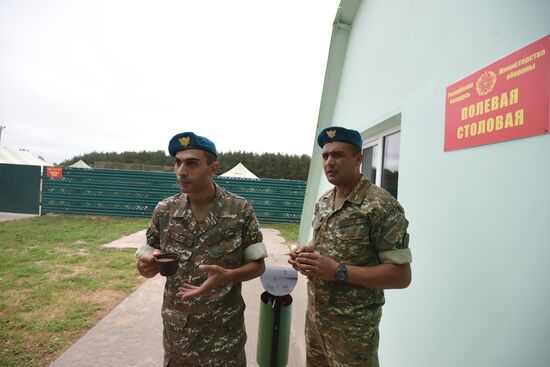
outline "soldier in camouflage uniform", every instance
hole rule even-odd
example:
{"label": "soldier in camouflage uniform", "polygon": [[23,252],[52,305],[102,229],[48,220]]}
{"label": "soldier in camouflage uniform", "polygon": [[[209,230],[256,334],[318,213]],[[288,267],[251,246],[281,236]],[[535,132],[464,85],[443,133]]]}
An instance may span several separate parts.
{"label": "soldier in camouflage uniform", "polygon": [[331,127],[322,131],[317,140],[323,151],[323,166],[326,177],[335,186],[317,201],[313,222],[314,232],[310,243],[291,252],[289,262],[294,268],[308,277],[308,302],[306,322],[307,367],[329,366],[334,367],[352,366],[371,367],[379,366],[378,359],[379,324],[382,313],[382,306],[385,302],[383,289],[408,287],[411,280],[411,253],[408,247],[407,220],[399,203],[386,191],[374,185],[360,174],[362,140],[358,132],[339,127]]}
{"label": "soldier in camouflage uniform", "polygon": [[225,190],[213,183],[212,179],[218,168],[215,145],[209,140],[189,132],[175,135],[169,143],[169,152],[175,159],[175,171],[182,193],[163,200],[155,208],[147,234],[147,246],[138,250],[138,270],[145,277],[155,276],[159,271],[155,258],[159,253],[176,252],[181,257],[176,275],[167,277],[161,314],[164,326],[165,367],[199,367],[246,367],[244,348],[246,339],[244,324],[244,312],[245,306],[241,293],[241,282],[263,274],[266,254],[258,222],[250,205],[246,200]]}

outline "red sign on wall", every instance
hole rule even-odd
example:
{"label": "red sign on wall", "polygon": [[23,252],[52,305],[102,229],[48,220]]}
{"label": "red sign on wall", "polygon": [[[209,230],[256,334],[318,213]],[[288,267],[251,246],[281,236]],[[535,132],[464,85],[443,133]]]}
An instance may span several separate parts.
{"label": "red sign on wall", "polygon": [[550,77],[549,57],[550,34],[543,38],[494,63],[450,86],[446,90],[445,131],[444,150],[447,151],[541,134],[549,132]]}
{"label": "red sign on wall", "polygon": [[48,178],[63,178],[63,174],[62,167],[47,167],[46,170],[46,174]]}

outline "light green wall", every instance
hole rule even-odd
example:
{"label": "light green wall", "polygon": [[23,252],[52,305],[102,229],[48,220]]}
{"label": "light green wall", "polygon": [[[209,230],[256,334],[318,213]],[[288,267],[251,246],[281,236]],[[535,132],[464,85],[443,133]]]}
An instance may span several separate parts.
{"label": "light green wall", "polygon": [[[401,135],[399,197],[410,221],[411,245],[413,253],[413,284],[406,290],[388,291],[381,328],[380,360],[382,366],[448,366],[550,367],[550,135],[543,135],[443,153],[445,87],[550,33],[550,1],[466,0],[460,2],[437,0],[363,0],[353,22],[331,122],[364,131],[396,114],[401,114]],[[305,198],[310,202],[329,188],[318,161],[311,169],[310,180],[316,182],[318,190]],[[300,232],[302,243],[312,234],[304,230]]]}

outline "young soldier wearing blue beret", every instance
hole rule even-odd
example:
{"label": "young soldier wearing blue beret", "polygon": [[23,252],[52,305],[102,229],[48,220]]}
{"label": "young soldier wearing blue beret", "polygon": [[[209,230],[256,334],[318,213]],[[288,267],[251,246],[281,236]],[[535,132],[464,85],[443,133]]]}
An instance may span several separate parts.
{"label": "young soldier wearing blue beret", "polygon": [[174,135],[169,144],[169,152],[175,159],[175,173],[182,192],[162,201],[156,206],[147,233],[147,246],[137,251],[139,272],[146,277],[154,277],[159,271],[155,258],[162,252],[177,252],[181,258],[176,275],[167,277],[161,314],[164,326],[163,340],[165,352],[164,366],[177,367],[204,366],[215,367],[246,367],[246,359],[244,349],[246,338],[244,323],[244,303],[241,293],[241,282],[260,276],[264,270],[264,259],[267,255],[257,219],[250,204],[244,199],[225,190],[214,183],[213,178],[219,168],[215,144],[206,138],[188,132]]}
{"label": "young soldier wearing blue beret", "polygon": [[335,186],[320,198],[316,205],[313,223],[314,230],[313,239],[310,243],[291,252],[289,262],[295,269],[308,277],[308,303],[306,321],[307,367],[325,366],[334,367],[379,367],[378,358],[379,324],[382,313],[382,306],[385,302],[383,289],[408,287],[411,280],[411,253],[408,247],[407,220],[399,203],[386,191],[371,183],[360,174],[362,141],[359,132],[341,127],[329,127],[320,132],[317,141],[323,151],[323,168],[328,181]]}

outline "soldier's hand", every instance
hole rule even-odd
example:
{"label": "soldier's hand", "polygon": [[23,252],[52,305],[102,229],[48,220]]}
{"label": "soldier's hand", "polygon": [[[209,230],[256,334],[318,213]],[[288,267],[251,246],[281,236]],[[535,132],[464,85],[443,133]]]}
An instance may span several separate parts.
{"label": "soldier's hand", "polygon": [[301,253],[308,252],[313,252],[313,242],[310,242],[308,245],[304,246],[299,246],[292,250],[289,254],[289,258],[288,262],[295,270],[300,272],[305,275],[308,275],[304,273],[303,273],[299,267],[297,261],[296,261],[298,257]]}
{"label": "soldier's hand", "polygon": [[205,294],[209,293],[221,286],[222,286],[230,281],[229,276],[230,271],[226,269],[216,265],[200,265],[199,268],[201,271],[208,272],[208,277],[206,281],[199,286],[196,286],[186,283],[181,287],[176,295],[185,299],[199,296]]}
{"label": "soldier's hand", "polygon": [[161,253],[158,251],[154,251],[154,252],[142,255],[137,262],[137,269],[141,275],[147,278],[151,278],[155,276],[159,272],[159,268],[157,262],[156,264],[155,258]]}
{"label": "soldier's hand", "polygon": [[299,270],[302,274],[322,280],[326,280],[330,281],[335,280],[335,273],[338,266],[338,262],[330,257],[323,256],[319,254],[311,252],[301,252],[296,259],[296,263]]}

